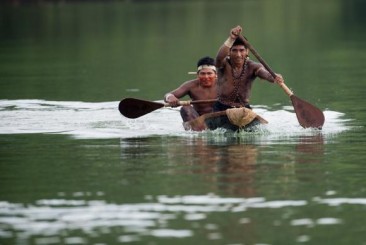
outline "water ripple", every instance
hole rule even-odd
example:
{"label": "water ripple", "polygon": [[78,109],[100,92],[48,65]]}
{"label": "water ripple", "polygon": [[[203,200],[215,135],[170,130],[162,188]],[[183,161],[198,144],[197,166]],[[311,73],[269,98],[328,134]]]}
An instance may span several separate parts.
{"label": "water ripple", "polygon": [[[303,200],[267,200],[263,197],[243,198],[221,197],[211,194],[206,195],[172,196],[161,195],[154,198],[150,196],[146,198],[150,202],[142,203],[120,204],[108,203],[102,200],[90,200],[44,199],[36,201],[34,205],[25,205],[4,201],[0,201],[0,237],[7,238],[14,236],[20,236],[24,239],[34,236],[47,236],[37,240],[37,244],[52,244],[59,240],[58,236],[62,236],[66,231],[79,230],[86,234],[102,235],[103,229],[117,227],[124,228],[124,234],[117,237],[120,242],[136,241],[145,236],[182,238],[194,236],[196,229],[182,229],[170,227],[171,221],[179,219],[189,222],[209,219],[209,214],[217,212],[224,212],[229,213],[246,212],[250,209],[278,209],[292,207],[297,207],[309,205],[309,201]],[[320,217],[313,219],[303,218],[289,220],[291,226],[298,226],[313,227],[317,225],[333,225],[342,224],[342,219],[335,217]],[[312,204],[335,206],[346,204],[366,205],[366,198],[313,198]],[[239,217],[238,224],[246,224],[251,223],[251,218]],[[68,243],[78,242],[82,243],[81,238],[73,236],[67,238]],[[218,227],[212,223],[206,225],[207,229],[215,231]],[[221,237],[220,233],[213,232],[211,237]]]}

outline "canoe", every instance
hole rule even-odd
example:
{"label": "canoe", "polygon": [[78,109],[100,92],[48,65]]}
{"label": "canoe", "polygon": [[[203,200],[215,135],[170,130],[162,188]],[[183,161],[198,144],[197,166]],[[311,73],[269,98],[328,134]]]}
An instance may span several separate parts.
{"label": "canoe", "polygon": [[243,130],[249,132],[256,131],[257,126],[261,124],[267,124],[268,122],[263,118],[255,113],[251,110],[246,108],[233,108],[228,110],[209,113],[202,115],[197,118],[193,120],[189,121],[183,123],[185,130],[199,131],[208,130],[214,130],[220,128],[232,131],[236,131]]}

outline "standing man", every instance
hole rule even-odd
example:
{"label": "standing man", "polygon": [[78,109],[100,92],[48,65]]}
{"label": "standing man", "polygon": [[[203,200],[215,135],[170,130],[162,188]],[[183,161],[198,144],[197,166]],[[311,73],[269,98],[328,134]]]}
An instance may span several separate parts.
{"label": "standing man", "polygon": [[270,73],[264,68],[262,64],[249,60],[249,51],[245,45],[241,34],[242,30],[242,26],[236,26],[231,30],[228,38],[220,48],[216,57],[216,64],[218,76],[217,87],[218,85],[218,100],[214,105],[214,111],[222,111],[229,108],[244,107],[251,109],[249,102],[250,95],[253,82],[258,77],[273,83],[283,83],[284,80],[280,74],[276,74],[275,80]]}
{"label": "standing man", "polygon": [[[217,90],[216,84],[217,74],[214,59],[208,56],[200,59],[197,64],[197,78],[192,80],[186,81],[176,89],[168,93],[164,97],[164,101],[170,104],[170,106],[175,107],[179,106],[179,99],[187,95],[191,98],[192,101],[199,100],[213,100],[217,99]],[[208,103],[199,103],[182,107],[180,110],[181,116],[184,122],[192,120],[203,114],[212,112],[213,102]]]}

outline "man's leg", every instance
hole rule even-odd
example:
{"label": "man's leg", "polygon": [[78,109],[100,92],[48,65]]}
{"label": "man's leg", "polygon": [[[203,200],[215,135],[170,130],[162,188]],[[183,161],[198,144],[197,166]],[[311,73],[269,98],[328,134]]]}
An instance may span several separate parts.
{"label": "man's leg", "polygon": [[186,122],[194,119],[198,117],[199,117],[199,115],[196,111],[192,106],[182,106],[180,110],[180,113],[184,123],[185,122]]}

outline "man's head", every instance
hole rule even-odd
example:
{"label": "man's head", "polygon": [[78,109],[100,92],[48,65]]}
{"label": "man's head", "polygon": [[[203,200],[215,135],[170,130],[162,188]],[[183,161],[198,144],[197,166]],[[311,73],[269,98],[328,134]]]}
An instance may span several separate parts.
{"label": "man's head", "polygon": [[207,56],[198,60],[197,65],[197,75],[201,85],[204,87],[211,87],[214,83],[216,79],[216,73],[215,60],[212,58]]}
{"label": "man's head", "polygon": [[198,60],[197,65],[197,73],[203,68],[208,68],[212,69],[216,74],[215,60],[212,58],[208,56],[204,57]]}
{"label": "man's head", "polygon": [[245,44],[242,39],[243,38],[238,37],[234,42],[231,48],[230,49],[230,60],[236,63],[242,63],[248,57],[249,53],[249,51],[245,45]]}

